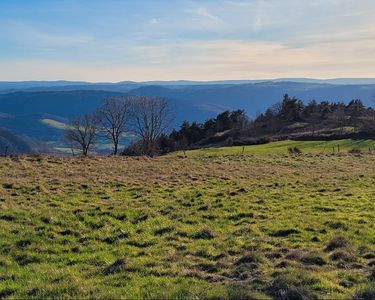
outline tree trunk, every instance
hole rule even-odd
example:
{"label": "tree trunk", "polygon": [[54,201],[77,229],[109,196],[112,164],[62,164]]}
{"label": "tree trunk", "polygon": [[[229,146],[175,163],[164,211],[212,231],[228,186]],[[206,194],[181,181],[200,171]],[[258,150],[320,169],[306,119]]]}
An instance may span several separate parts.
{"label": "tree trunk", "polygon": [[117,155],[118,151],[118,142],[116,141],[115,140],[114,145],[113,155]]}

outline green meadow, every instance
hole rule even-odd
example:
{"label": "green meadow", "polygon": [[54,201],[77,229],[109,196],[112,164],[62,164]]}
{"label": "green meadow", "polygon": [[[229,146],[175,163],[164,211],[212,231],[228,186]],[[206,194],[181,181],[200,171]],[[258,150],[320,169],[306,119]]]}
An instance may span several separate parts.
{"label": "green meadow", "polygon": [[[285,154],[288,150],[288,148],[296,147],[300,149],[305,153],[317,153],[326,154],[335,153],[343,151],[346,152],[352,150],[371,151],[375,151],[375,141],[368,139],[360,139],[356,140],[352,139],[342,139],[344,140],[322,141],[295,141],[291,140],[281,141],[258,145],[246,146],[236,146],[216,148],[209,148],[194,150],[188,152],[189,156],[196,155],[219,155],[250,154],[258,155],[265,154]],[[176,152],[169,155],[179,155],[182,153]]]}
{"label": "green meadow", "polygon": [[[238,147],[198,150],[187,152],[185,157],[178,153],[156,158],[136,158],[93,156],[88,158],[70,157],[27,156],[0,158],[0,298],[30,298],[161,299],[373,299],[375,287],[375,153],[371,150],[375,142],[368,140],[341,140],[332,142],[300,142],[286,141],[256,146]],[[303,154],[293,156],[287,152],[289,147],[298,147]]]}

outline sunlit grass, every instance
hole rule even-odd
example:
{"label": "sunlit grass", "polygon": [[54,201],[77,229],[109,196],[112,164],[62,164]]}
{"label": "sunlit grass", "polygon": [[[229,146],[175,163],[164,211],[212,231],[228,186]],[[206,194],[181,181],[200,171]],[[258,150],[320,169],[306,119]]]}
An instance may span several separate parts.
{"label": "sunlit grass", "polygon": [[[239,155],[241,147],[189,152],[187,159],[174,155],[156,158],[92,157],[20,157],[0,159],[0,296],[14,298],[171,298],[176,299],[233,298],[249,298],[262,299],[275,297],[281,293],[295,293],[327,299],[347,299],[364,288],[370,289],[375,259],[375,156],[366,152],[362,154],[348,154],[345,150],[359,145],[354,141],[335,141],[343,146],[340,154],[322,153],[319,149],[332,147],[330,143],[286,141],[262,146],[246,147],[245,155]],[[287,154],[287,148],[296,144],[303,149],[303,154],[295,156]],[[372,146],[372,141],[361,141],[361,147]]]}
{"label": "sunlit grass", "polygon": [[[269,143],[260,145],[244,146],[244,153],[242,146],[225,147],[217,148],[207,148],[189,151],[186,151],[187,155],[224,155],[241,154],[243,153],[247,155],[272,154],[284,154],[288,153],[288,148],[293,147],[297,147],[305,153],[322,153],[327,154],[340,151],[345,152],[354,149],[359,149],[363,151],[375,151],[375,141],[367,139],[368,140],[360,139],[356,140],[350,139],[342,139],[344,140],[324,141],[295,141],[289,140]],[[182,154],[180,152],[169,154],[173,156]]]}

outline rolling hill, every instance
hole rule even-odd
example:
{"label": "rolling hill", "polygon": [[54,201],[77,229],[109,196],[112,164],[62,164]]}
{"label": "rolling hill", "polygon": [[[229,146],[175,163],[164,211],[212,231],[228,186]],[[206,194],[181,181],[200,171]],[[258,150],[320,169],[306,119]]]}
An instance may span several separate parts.
{"label": "rolling hill", "polygon": [[[137,83],[133,82],[105,83],[68,82],[64,81],[52,82],[16,82],[12,83],[0,82],[0,127],[4,128],[18,136],[24,136],[44,144],[61,147],[62,126],[53,126],[54,122],[64,123],[74,116],[93,111],[101,104],[104,98],[124,94],[163,96],[169,99],[175,110],[174,126],[177,127],[185,120],[200,122],[212,117],[225,110],[244,109],[249,116],[253,117],[281,99],[285,93],[307,101],[314,99],[319,101],[324,100],[348,102],[352,99],[361,99],[367,105],[371,105],[375,90],[375,86],[370,79],[364,80],[345,79],[326,81],[306,79],[289,79],[294,81],[279,80],[271,81],[234,81],[212,82],[192,82],[186,81]],[[42,121],[47,119],[52,122]],[[4,139],[4,135],[0,135]]]}

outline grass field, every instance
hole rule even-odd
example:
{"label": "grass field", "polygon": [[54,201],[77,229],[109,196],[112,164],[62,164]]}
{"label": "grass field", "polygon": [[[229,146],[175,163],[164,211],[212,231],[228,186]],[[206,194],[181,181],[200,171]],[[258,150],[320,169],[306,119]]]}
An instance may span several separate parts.
{"label": "grass field", "polygon": [[[342,139],[344,140],[324,141],[294,141],[290,140],[282,141],[259,145],[247,146],[244,147],[244,154],[249,155],[254,154],[258,155],[265,154],[285,154],[290,147],[297,147],[305,153],[319,153],[323,154],[336,153],[339,151],[348,151],[358,149],[362,151],[375,151],[375,140],[368,140],[360,139],[356,140],[352,139]],[[209,148],[194,150],[188,152],[189,156],[200,155],[225,155],[242,154],[243,148],[242,146],[236,146],[232,147]],[[171,154],[173,156],[181,154],[179,151]]]}
{"label": "grass field", "polygon": [[[375,296],[375,154],[346,154],[345,141],[340,141],[342,148],[340,153],[321,153],[318,141],[299,145],[304,154],[295,156],[287,154],[288,142],[246,148],[245,155],[238,155],[239,148],[227,148],[211,150],[189,152],[186,159],[171,155],[156,158],[92,157],[87,158],[51,157],[28,157],[0,158],[0,298],[101,298],[248,299],[343,299]],[[363,150],[372,143],[363,141]],[[347,142],[348,148],[353,148],[353,142]]]}

